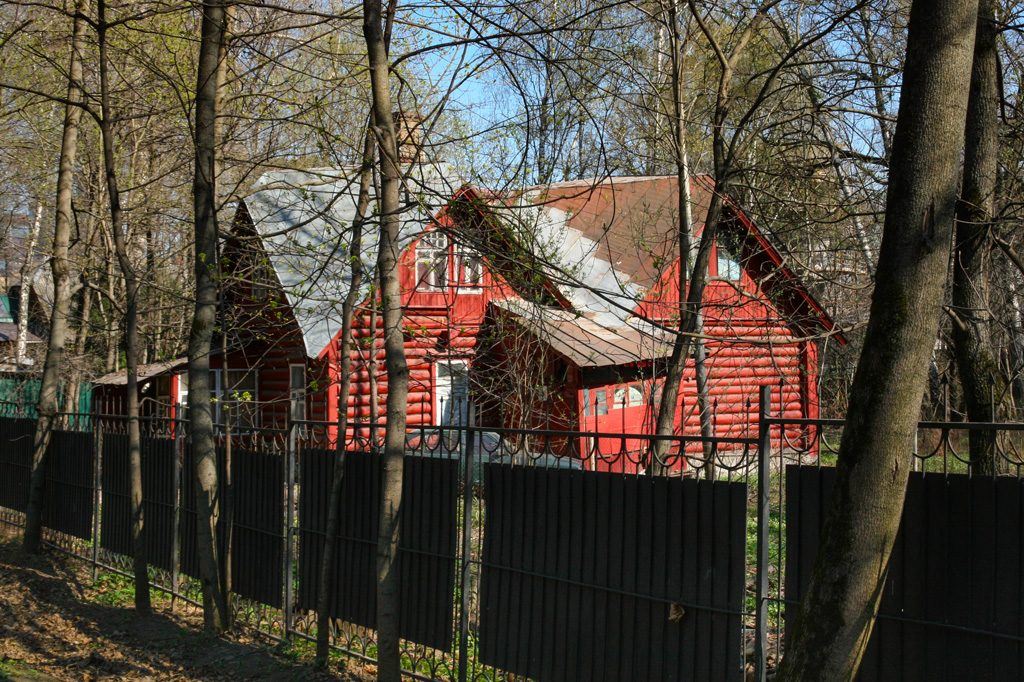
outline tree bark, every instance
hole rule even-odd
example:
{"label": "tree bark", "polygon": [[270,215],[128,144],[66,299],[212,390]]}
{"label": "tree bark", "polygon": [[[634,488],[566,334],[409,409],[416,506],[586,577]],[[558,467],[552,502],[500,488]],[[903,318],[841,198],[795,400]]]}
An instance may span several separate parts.
{"label": "tree bark", "polygon": [[[693,264],[688,263],[691,255],[693,230],[689,197],[689,174],[685,133],[685,112],[682,91],[682,57],[677,6],[673,1],[666,11],[669,28],[672,75],[673,114],[670,125],[674,140],[679,220],[677,235],[679,260],[678,287],[679,291],[678,328],[666,369],[663,389],[655,423],[655,435],[670,436],[675,431],[676,406],[688,356],[701,320],[700,312],[706,281],[711,248],[716,237],[722,209],[722,198],[727,190],[727,167],[724,136],[724,129],[731,73],[728,65],[724,63],[720,80],[713,133],[716,184],[705,218],[704,227]],[[671,444],[670,440],[655,440],[649,469],[652,474],[662,474],[668,466],[666,460]],[[703,433],[704,415],[702,411],[701,422]]]}
{"label": "tree bark", "polygon": [[342,304],[342,326],[338,352],[340,381],[338,401],[337,444],[329,501],[317,605],[317,625],[316,660],[319,665],[326,665],[329,656],[330,612],[334,591],[331,570],[336,548],[336,537],[340,520],[340,507],[346,456],[346,434],[348,426],[348,400],[351,390],[351,356],[353,315],[359,300],[363,274],[361,257],[364,222],[369,208],[375,146],[371,132],[367,131],[359,180],[359,190],[355,217],[353,221],[351,241],[344,256],[349,260],[351,271],[350,287]]}
{"label": "tree bark", "polygon": [[841,442],[836,477],[810,585],[789,638],[777,680],[853,680],[872,629],[900,519],[932,347],[938,325],[954,220],[958,170],[963,139],[978,0],[915,1],[911,10],[905,68],[891,162],[885,222],[868,327],[850,395],[849,409]]}
{"label": "tree bark", "polygon": [[221,0],[206,0],[202,6],[202,23],[195,108],[195,171],[193,187],[195,220],[195,305],[188,346],[189,420],[197,514],[197,547],[203,596],[204,626],[209,633],[221,633],[229,627],[230,617],[227,595],[222,588],[220,550],[217,535],[219,511],[219,486],[210,385],[210,354],[218,304],[217,261],[218,227],[216,209],[216,126],[218,95],[218,66],[222,57],[222,46],[226,36],[226,4]]}
{"label": "tree bark", "polygon": [[[952,292],[953,321],[952,336],[956,360],[968,418],[971,422],[993,422],[997,416],[996,395],[1002,395],[1001,376],[992,342],[990,326],[989,277],[992,220],[998,168],[998,106],[999,100],[995,13],[994,0],[980,0],[966,125],[963,179],[957,213]],[[996,431],[969,431],[969,450],[973,473],[992,475],[997,472]]]}
{"label": "tree bark", "polygon": [[113,123],[110,102],[109,69],[107,43],[106,0],[97,0],[97,32],[99,52],[100,102],[101,109],[100,124],[104,170],[111,220],[111,226],[116,255],[125,281],[126,296],[125,315],[126,341],[126,396],[130,482],[130,503],[134,585],[134,605],[138,613],[148,615],[151,611],[148,569],[144,536],[144,516],[141,465],[141,437],[138,390],[138,364],[140,351],[138,324],[139,277],[129,255],[124,231],[123,216],[116,170]]}
{"label": "tree bark", "polygon": [[32,466],[23,545],[27,552],[37,553],[41,545],[42,513],[47,452],[56,416],[60,374],[68,330],[68,319],[71,297],[71,276],[69,262],[69,243],[74,222],[73,195],[74,170],[84,94],[81,87],[83,55],[86,41],[88,0],[78,0],[74,17],[71,53],[68,74],[68,87],[57,181],[54,233],[50,263],[54,286],[54,298],[50,321],[50,331],[37,408],[38,418],[34,437]]}
{"label": "tree bark", "polygon": [[399,644],[400,578],[398,549],[401,529],[400,518],[409,374],[404,349],[401,296],[398,276],[401,180],[389,82],[389,67],[380,0],[363,0],[363,33],[366,42],[372,94],[372,117],[381,168],[380,214],[382,222],[377,266],[380,283],[384,329],[385,360],[388,382],[384,444],[382,490],[377,556],[377,600],[378,678],[381,682],[401,682],[401,662]]}

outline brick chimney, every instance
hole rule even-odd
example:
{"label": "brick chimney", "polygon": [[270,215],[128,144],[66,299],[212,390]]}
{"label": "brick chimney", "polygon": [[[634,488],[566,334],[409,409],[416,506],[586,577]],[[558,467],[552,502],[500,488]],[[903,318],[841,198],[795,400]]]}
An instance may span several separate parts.
{"label": "brick chimney", "polygon": [[423,117],[417,112],[394,111],[392,115],[395,126],[399,162],[404,164],[419,163],[425,160],[422,145],[422,129]]}

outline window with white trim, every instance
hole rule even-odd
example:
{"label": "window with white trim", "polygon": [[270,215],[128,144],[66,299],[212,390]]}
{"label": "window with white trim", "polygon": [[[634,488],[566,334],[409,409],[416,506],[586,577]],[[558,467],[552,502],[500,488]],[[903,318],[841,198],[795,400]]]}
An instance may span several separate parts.
{"label": "window with white trim", "polygon": [[301,364],[293,364],[289,366],[289,392],[290,414],[292,420],[306,420],[306,408],[305,391],[306,387],[305,374],[305,366]]}
{"label": "window with white trim", "polygon": [[740,266],[738,261],[729,250],[720,243],[717,243],[717,278],[732,281],[740,281]]}
{"label": "window with white trim", "polygon": [[443,290],[447,288],[448,282],[448,269],[449,253],[447,236],[443,233],[438,231],[433,231],[422,235],[416,248],[416,274],[418,287],[425,290]]}
{"label": "window with white trim", "polygon": [[483,263],[480,254],[468,248],[461,248],[459,254],[459,258],[461,273],[461,285],[465,287],[478,287],[482,285],[483,281]]}
{"label": "window with white trim", "polygon": [[226,416],[230,415],[232,428],[243,431],[258,427],[258,385],[256,371],[251,369],[227,369],[226,378],[222,400],[222,414]]}

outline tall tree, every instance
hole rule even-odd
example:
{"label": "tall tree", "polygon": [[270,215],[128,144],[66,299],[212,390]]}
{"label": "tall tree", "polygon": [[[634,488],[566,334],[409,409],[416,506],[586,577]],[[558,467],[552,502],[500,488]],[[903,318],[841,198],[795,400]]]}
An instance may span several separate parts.
{"label": "tall tree", "polygon": [[[992,243],[992,220],[997,180],[999,145],[998,122],[999,87],[994,0],[981,0],[978,15],[966,126],[963,178],[957,210],[951,311],[954,351],[968,419],[977,422],[990,422],[996,419],[996,397],[1002,393],[1002,387],[997,386],[1001,375],[992,342],[989,293],[989,274]],[[969,434],[969,450],[973,471],[982,474],[996,473],[996,431],[971,430]]]}
{"label": "tall tree", "polygon": [[138,306],[139,302],[140,280],[128,251],[114,147],[114,124],[110,96],[110,88],[107,9],[106,0],[97,0],[97,20],[96,25],[99,53],[100,97],[101,112],[99,122],[103,155],[103,164],[115,251],[125,284],[126,293],[125,314],[126,346],[126,397],[130,483],[131,536],[132,543],[135,609],[142,614],[148,614],[151,610],[147,562],[145,545],[141,461],[141,438],[138,387],[138,370],[140,350]]}
{"label": "tall tree", "polygon": [[228,628],[230,620],[228,597],[222,581],[222,559],[218,540],[219,488],[210,384],[210,356],[217,315],[218,287],[216,167],[218,96],[221,80],[219,67],[227,34],[227,8],[224,0],[207,0],[202,5],[202,18],[195,106],[195,163],[193,187],[195,228],[194,247],[195,304],[188,346],[189,422],[197,513],[197,547],[203,596],[204,625],[207,631],[218,633]]}
{"label": "tall tree", "polygon": [[354,313],[362,291],[363,269],[361,257],[363,232],[370,205],[370,191],[373,177],[373,163],[375,147],[373,136],[368,129],[364,145],[363,160],[359,174],[359,189],[355,216],[352,226],[350,244],[338,246],[345,249],[343,257],[347,259],[351,270],[348,290],[342,303],[342,322],[338,352],[340,382],[338,396],[337,444],[330,491],[317,605],[317,626],[316,657],[318,664],[325,665],[329,656],[330,613],[333,600],[334,584],[332,573],[340,515],[340,507],[345,468],[348,420],[348,404],[352,381],[352,326]]}
{"label": "tall tree", "polygon": [[75,6],[68,74],[68,84],[57,181],[54,230],[50,261],[54,290],[49,337],[37,407],[38,418],[34,437],[32,466],[23,543],[27,552],[38,552],[41,546],[42,510],[45,482],[45,468],[48,448],[57,415],[60,372],[63,363],[72,293],[69,247],[74,221],[73,195],[74,173],[84,93],[82,88],[83,60],[88,22],[88,0],[79,0]]}
{"label": "tall tree", "polygon": [[384,682],[401,682],[401,666],[399,626],[400,598],[399,542],[401,530],[400,520],[409,376],[405,355],[398,264],[400,252],[400,186],[402,181],[390,90],[390,66],[380,0],[363,0],[363,28],[371,83],[372,127],[376,140],[381,170],[381,187],[379,202],[381,225],[377,267],[380,285],[384,331],[386,374],[388,382],[381,503],[377,555],[377,597],[378,679]]}
{"label": "tall tree", "polygon": [[954,220],[959,163],[963,140],[978,0],[917,0],[912,4],[899,112],[893,146],[885,222],[866,337],[851,390],[849,409],[841,442],[835,483],[809,588],[787,642],[786,651],[777,679],[788,681],[847,680],[855,678],[876,615],[888,562],[899,526],[930,357],[938,325]]}

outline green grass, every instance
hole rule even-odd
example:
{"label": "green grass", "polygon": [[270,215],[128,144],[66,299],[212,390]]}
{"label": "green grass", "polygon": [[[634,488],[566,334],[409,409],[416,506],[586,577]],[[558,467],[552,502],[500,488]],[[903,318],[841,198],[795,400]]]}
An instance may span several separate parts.
{"label": "green grass", "polygon": [[[93,600],[97,603],[114,607],[134,607],[135,591],[133,578],[114,572],[99,572],[93,586],[95,593]],[[150,579],[151,586],[150,593],[150,598],[152,605],[156,606],[165,604],[170,602],[170,597],[166,592],[152,587],[155,580],[155,570],[151,570]]]}

